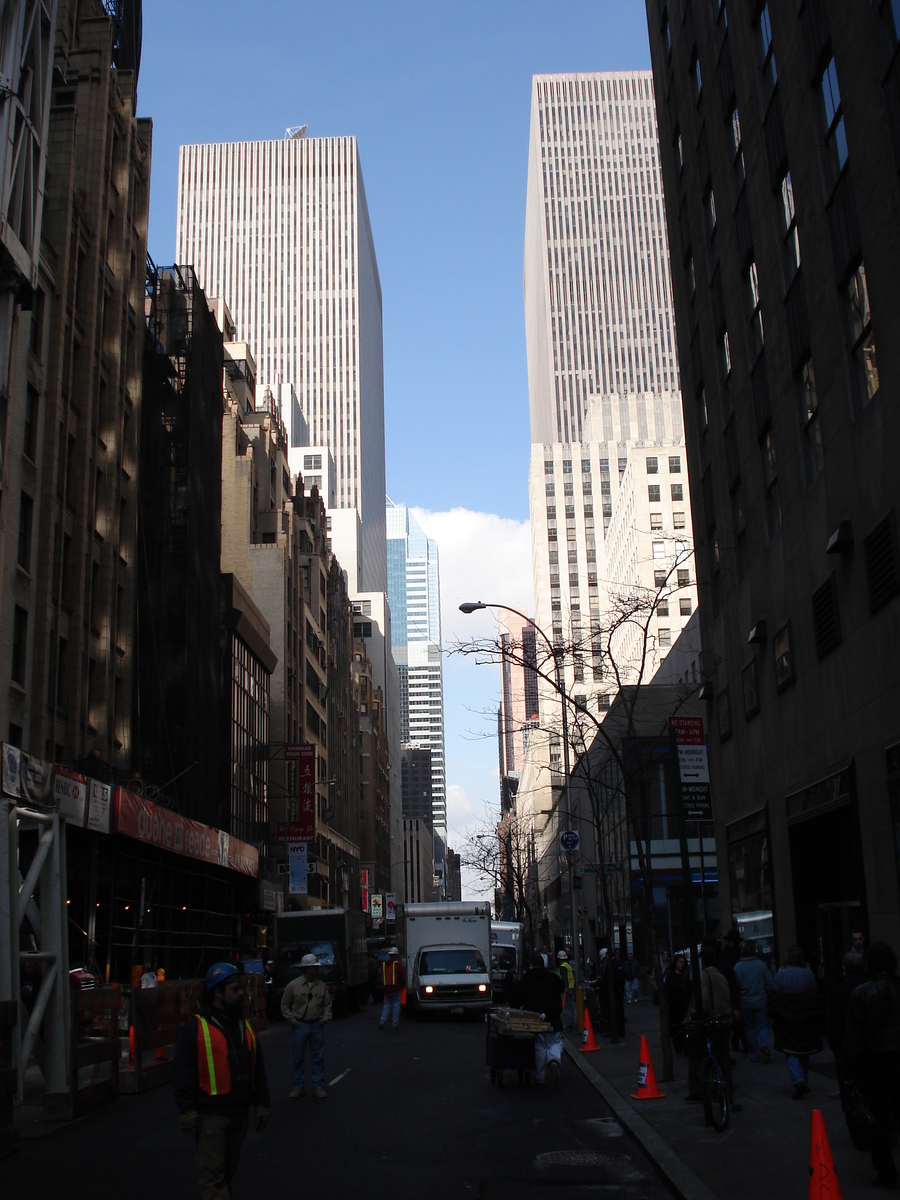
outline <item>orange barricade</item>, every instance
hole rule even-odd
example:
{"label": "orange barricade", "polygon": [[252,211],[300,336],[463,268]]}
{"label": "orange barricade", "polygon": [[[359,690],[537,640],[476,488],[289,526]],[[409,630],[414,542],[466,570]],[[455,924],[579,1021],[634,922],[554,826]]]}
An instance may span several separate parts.
{"label": "orange barricade", "polygon": [[62,1111],[70,1119],[75,1119],[96,1108],[116,1101],[119,1097],[121,1044],[119,1029],[119,1016],[122,1006],[122,998],[119,986],[115,984],[88,991],[71,992],[71,1043],[68,1092],[57,1095],[44,1095],[44,1109]]}
{"label": "orange barricade", "polygon": [[175,1044],[181,1028],[195,1010],[193,995],[198,983],[202,993],[202,981],[177,981],[160,983],[156,988],[138,989],[132,992],[131,999],[129,1040],[131,1053],[129,1066],[122,1071],[122,1091],[130,1093],[143,1091],[170,1081],[172,1077],[172,1065]]}

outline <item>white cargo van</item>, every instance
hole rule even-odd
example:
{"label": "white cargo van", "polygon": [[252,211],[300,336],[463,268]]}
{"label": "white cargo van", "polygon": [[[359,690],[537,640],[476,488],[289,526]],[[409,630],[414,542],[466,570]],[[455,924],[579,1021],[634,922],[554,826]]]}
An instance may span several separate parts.
{"label": "white cargo van", "polygon": [[487,1011],[491,1005],[492,988],[490,972],[491,950],[491,910],[488,902],[446,902],[438,903],[406,904],[404,908],[406,966],[409,1000],[414,1013],[434,1012],[458,1014]]}

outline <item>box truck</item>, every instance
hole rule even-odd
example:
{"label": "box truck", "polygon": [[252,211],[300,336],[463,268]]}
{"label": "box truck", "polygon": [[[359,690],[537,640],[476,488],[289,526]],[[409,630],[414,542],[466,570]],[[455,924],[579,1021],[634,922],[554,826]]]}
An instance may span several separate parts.
{"label": "box truck", "polygon": [[301,974],[300,961],[305,954],[314,953],[319,963],[319,976],[328,987],[337,1013],[356,1011],[368,998],[369,988],[366,917],[362,911],[335,908],[285,912],[275,916],[275,952],[273,983],[278,1006],[287,983]]}
{"label": "box truck", "polygon": [[491,1007],[492,988],[490,972],[491,952],[491,910],[488,902],[442,902],[405,905],[403,917],[408,995],[413,1012],[418,1015],[430,1012],[458,1014],[487,1011]]}
{"label": "box truck", "polygon": [[504,985],[511,970],[512,982],[519,982],[525,969],[524,956],[524,924],[520,922],[502,921],[491,921],[491,969],[494,998],[499,1001],[501,995],[507,1001],[511,998],[504,995]]}

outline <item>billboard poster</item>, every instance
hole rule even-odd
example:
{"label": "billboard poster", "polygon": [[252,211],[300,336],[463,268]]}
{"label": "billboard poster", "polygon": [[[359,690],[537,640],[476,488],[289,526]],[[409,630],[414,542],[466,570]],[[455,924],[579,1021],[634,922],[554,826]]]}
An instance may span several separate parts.
{"label": "billboard poster", "polygon": [[258,878],[258,848],[226,835],[223,841],[220,831],[171,811],[120,786],[116,791],[115,827],[118,832],[159,848],[204,862],[225,867],[253,877]]}
{"label": "billboard poster", "polygon": [[297,762],[298,802],[298,821],[291,824],[295,827],[299,826],[299,832],[296,840],[307,843],[315,840],[316,806],[315,780],[316,776],[316,753],[314,744],[289,744],[285,750],[285,757]]}
{"label": "billboard poster", "polygon": [[2,789],[5,795],[27,802],[42,802],[50,795],[51,764],[28,754],[7,743],[2,743]]}
{"label": "billboard poster", "polygon": [[384,912],[383,905],[383,898],[382,894],[373,894],[371,897],[371,914],[373,921],[382,922]]}
{"label": "billboard poster", "polygon": [[307,895],[307,843],[288,843],[289,885],[288,890],[291,895]]}
{"label": "billboard poster", "polygon": [[396,917],[396,893],[385,893],[385,921],[395,921]]}

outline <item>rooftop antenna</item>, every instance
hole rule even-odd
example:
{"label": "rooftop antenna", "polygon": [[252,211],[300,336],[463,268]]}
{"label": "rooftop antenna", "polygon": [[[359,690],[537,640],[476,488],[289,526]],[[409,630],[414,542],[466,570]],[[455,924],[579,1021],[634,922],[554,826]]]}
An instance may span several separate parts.
{"label": "rooftop antenna", "polygon": [[308,124],[291,127],[287,127],[285,133],[285,140],[301,140],[307,138]]}

